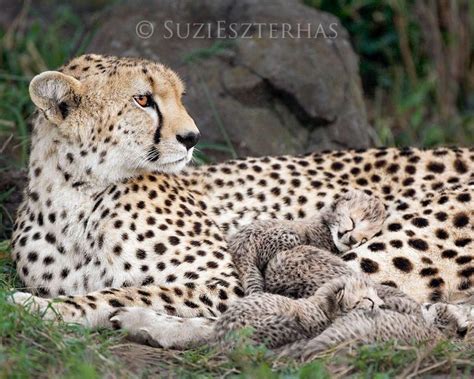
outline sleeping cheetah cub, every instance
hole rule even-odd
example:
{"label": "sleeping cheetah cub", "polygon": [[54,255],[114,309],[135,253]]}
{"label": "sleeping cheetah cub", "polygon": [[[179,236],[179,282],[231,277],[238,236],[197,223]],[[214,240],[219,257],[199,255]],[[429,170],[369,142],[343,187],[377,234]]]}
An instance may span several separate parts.
{"label": "sleeping cheetah cub", "polygon": [[[279,252],[269,262],[264,272],[265,284],[265,291],[296,299],[309,297],[313,294],[328,281],[343,276],[350,276],[356,274],[342,258],[324,250],[311,246],[302,245],[292,249]],[[373,283],[378,295],[384,302],[384,308],[400,312],[421,312],[420,306],[417,302],[400,290],[383,284]]]}
{"label": "sleeping cheetah cub", "polygon": [[421,316],[419,312],[409,313],[402,313],[391,310],[382,310],[369,314],[364,310],[355,310],[335,320],[333,324],[315,338],[297,341],[279,350],[280,356],[288,356],[305,361],[313,359],[317,354],[343,343],[354,342],[362,344],[395,340],[404,343],[435,341],[452,338],[463,338],[466,334],[472,318],[472,310],[465,306],[440,303],[421,305]]}
{"label": "sleeping cheetah cub", "polygon": [[385,217],[385,208],[380,200],[361,191],[351,190],[333,202],[330,206],[323,208],[319,214],[307,220],[289,221],[274,220],[258,221],[242,229],[229,240],[229,250],[237,268],[246,294],[259,293],[264,292],[264,283],[262,272],[269,261],[280,251],[289,250],[301,245],[311,245],[338,254],[363,244],[380,231]]}
{"label": "sleeping cheetah cub", "polygon": [[354,309],[374,310],[384,303],[377,295],[369,279],[359,274],[354,274],[348,277],[340,277],[330,281],[325,284],[309,298],[297,300],[274,294],[264,293],[250,295],[234,303],[216,322],[214,326],[214,339],[224,347],[228,347],[226,337],[230,332],[249,327],[253,330],[251,338],[256,343],[265,343],[268,348],[277,348],[297,340],[306,339],[316,336],[328,327],[335,318]]}

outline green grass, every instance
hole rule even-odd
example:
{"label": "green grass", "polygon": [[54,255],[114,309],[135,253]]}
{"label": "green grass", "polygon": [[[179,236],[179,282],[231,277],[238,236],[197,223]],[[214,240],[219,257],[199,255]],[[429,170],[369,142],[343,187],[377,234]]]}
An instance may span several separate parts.
{"label": "green grass", "polygon": [[114,331],[93,331],[78,325],[61,323],[54,323],[42,320],[39,314],[30,313],[27,309],[10,304],[8,300],[12,288],[21,287],[21,283],[17,279],[14,266],[8,255],[8,245],[5,240],[0,245],[0,378],[56,378],[60,377],[75,378],[99,378],[105,373],[115,373],[120,367],[118,360],[113,358],[109,351],[108,347],[119,342],[122,338],[122,334]]}
{"label": "green grass", "polygon": [[[429,147],[450,144],[469,146],[474,143],[474,81],[467,79],[474,74],[472,53],[467,64],[453,76],[438,67],[455,66],[457,59],[465,54],[466,49],[472,51],[474,45],[456,44],[458,36],[450,30],[444,21],[453,20],[455,27],[467,34],[472,33],[474,18],[466,17],[467,22],[461,22],[457,19],[462,17],[463,9],[468,9],[474,16],[474,5],[467,0],[458,0],[450,3],[454,7],[445,7],[441,0],[434,0],[427,3],[437,5],[440,14],[433,15],[434,19],[444,20],[440,21],[429,28],[421,22],[416,10],[415,2],[410,0],[304,0],[305,4],[336,15],[344,27],[348,30],[352,44],[360,60],[359,67],[366,96],[369,122],[373,125],[378,135],[380,144],[391,146],[405,146],[410,145]],[[431,52],[437,49],[450,52],[444,54],[435,62]],[[437,46],[432,46],[430,38],[439,34],[440,38]],[[451,86],[442,87],[443,81],[449,82]]]}
{"label": "green grass", "polygon": [[[74,56],[82,53],[92,34],[85,29],[85,24],[72,12],[70,8],[61,6],[56,9],[53,22],[44,25],[38,20],[27,22],[28,16],[35,16],[26,3],[23,11],[8,30],[0,30],[0,138],[7,142],[6,144],[8,155],[2,155],[1,165],[18,166],[24,166],[28,158],[29,134],[28,120],[34,109],[28,94],[28,83],[34,75],[45,70],[57,68]],[[9,158],[5,163],[4,157]]]}

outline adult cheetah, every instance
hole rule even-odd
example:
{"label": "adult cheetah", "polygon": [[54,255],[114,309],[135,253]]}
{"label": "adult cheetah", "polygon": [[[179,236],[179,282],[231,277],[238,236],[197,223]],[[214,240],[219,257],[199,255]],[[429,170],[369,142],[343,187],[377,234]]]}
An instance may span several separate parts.
{"label": "adult cheetah", "polygon": [[50,302],[45,298],[63,296],[53,305],[64,319],[92,326],[108,326],[110,313],[125,306],[144,307],[178,317],[218,316],[235,299],[243,295],[236,270],[227,251],[226,238],[241,227],[257,219],[302,219],[311,215],[352,187],[380,197],[387,208],[388,217],[380,233],[369,241],[342,255],[352,268],[371,274],[373,280],[397,287],[419,301],[456,300],[470,296],[474,271],[472,234],[473,229],[472,174],[474,151],[468,148],[442,148],[431,150],[385,148],[362,151],[340,151],[293,156],[246,158],[181,171],[190,160],[200,133],[182,103],[183,85],[175,73],[162,65],[141,59],[91,55],[75,58],[57,71],[41,73],[30,84],[31,98],[39,110],[34,121],[28,183],[23,204],[19,209],[12,241],[12,253],[20,276],[28,290],[37,295],[31,299],[28,293],[18,292],[13,295],[14,302],[32,301],[35,308],[45,309]]}

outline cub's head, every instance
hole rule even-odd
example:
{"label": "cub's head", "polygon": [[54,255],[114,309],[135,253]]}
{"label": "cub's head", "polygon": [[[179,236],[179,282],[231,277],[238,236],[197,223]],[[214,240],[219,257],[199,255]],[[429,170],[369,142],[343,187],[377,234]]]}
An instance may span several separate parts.
{"label": "cub's head", "polygon": [[86,171],[98,177],[121,179],[135,175],[141,171],[175,172],[181,170],[192,158],[193,148],[199,140],[199,132],[194,122],[182,104],[184,86],[176,73],[162,65],[148,60],[95,55],[86,55],[74,59],[58,71],[46,71],[34,77],[30,84],[30,97],[41,112],[37,124],[43,137],[49,133],[54,138],[58,153],[63,155],[65,164],[73,162],[78,171]]}
{"label": "cub's head", "polygon": [[336,312],[337,314],[346,313],[356,309],[370,310],[370,311],[379,309],[384,304],[383,300],[379,297],[372,281],[363,274],[355,273],[348,276],[347,275],[338,277],[327,282],[318,289],[311,298],[323,303],[328,304],[328,309],[332,312]]}
{"label": "cub's head", "polygon": [[350,276],[342,279],[342,286],[336,293],[336,298],[339,304],[341,311],[345,313],[355,309],[374,310],[378,309],[384,304],[382,299],[379,297],[372,281],[362,274],[354,274]]}
{"label": "cub's head", "polygon": [[384,206],[381,200],[375,197],[358,190],[351,190],[339,198],[326,210],[324,218],[329,227],[334,242],[339,251],[343,252],[356,247],[364,243],[370,239],[381,230],[386,214]]}

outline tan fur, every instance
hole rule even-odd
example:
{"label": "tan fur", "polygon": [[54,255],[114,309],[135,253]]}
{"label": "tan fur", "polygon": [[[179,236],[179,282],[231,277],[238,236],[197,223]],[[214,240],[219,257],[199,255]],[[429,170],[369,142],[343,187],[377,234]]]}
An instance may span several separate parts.
{"label": "tan fur", "polygon": [[[109,315],[123,306],[141,307],[179,317],[218,316],[243,294],[235,267],[227,250],[226,239],[244,226],[263,219],[305,219],[353,188],[379,197],[387,208],[387,219],[379,233],[366,243],[341,255],[353,269],[368,273],[374,281],[391,283],[420,301],[467,299],[473,281],[472,242],[472,173],[473,151],[465,148],[413,149],[373,149],[362,151],[329,152],[295,156],[249,158],[180,171],[192,157],[192,147],[188,151],[176,137],[198,131],[180,100],[182,85],[175,73],[162,65],[142,59],[87,55],[72,60],[59,71],[80,82],[80,92],[74,84],[65,91],[31,92],[40,110],[34,121],[28,183],[24,201],[18,212],[12,243],[12,254],[25,289],[39,296],[32,299],[42,310],[49,306],[48,297],[64,296],[53,304],[65,320],[92,325],[110,325]],[[149,91],[157,103],[163,116],[161,123],[156,110],[139,108],[132,98]],[[23,303],[31,294],[15,293],[12,301]],[[55,108],[47,109],[38,96],[52,102]]]}
{"label": "tan fur", "polygon": [[377,295],[369,279],[359,275],[355,274],[350,276],[333,279],[325,284],[311,296],[306,299],[293,300],[279,295],[265,293],[250,295],[234,303],[231,308],[218,319],[214,326],[215,338],[225,344],[226,338],[230,332],[239,330],[246,327],[253,331],[251,338],[255,343],[264,343],[271,348],[276,348],[303,338],[309,338],[317,335],[327,328],[336,317],[355,309],[368,309],[372,311],[384,303]]}
{"label": "tan fur", "polygon": [[346,315],[335,320],[333,324],[315,338],[298,341],[279,350],[280,356],[289,356],[306,361],[313,359],[318,354],[333,347],[350,343],[363,344],[396,340],[400,343],[405,344],[444,340],[452,338],[460,338],[464,337],[469,326],[469,311],[461,306],[451,305],[440,303],[434,303],[423,309],[422,313],[417,312],[411,313],[402,313],[391,310],[380,310],[369,314],[363,310],[355,310]]}
{"label": "tan fur", "polygon": [[338,254],[361,245],[369,240],[380,231],[385,217],[385,212],[382,202],[374,196],[370,196],[361,191],[350,191],[317,214],[307,220],[297,221],[285,221],[273,220],[256,222],[244,228],[233,236],[229,242],[229,249],[240,276],[245,293],[249,294],[263,292],[264,288],[264,281],[261,273],[271,259],[280,251],[290,250],[299,245],[311,245]]}

